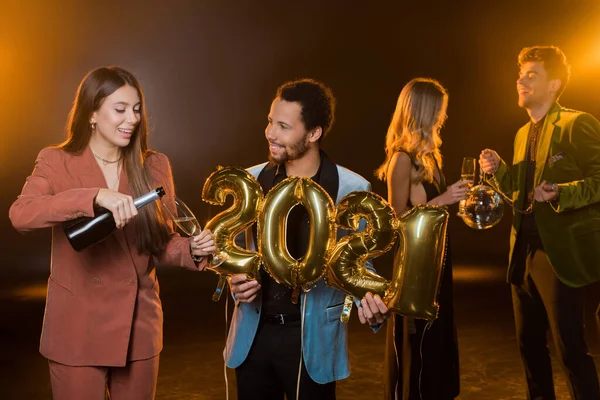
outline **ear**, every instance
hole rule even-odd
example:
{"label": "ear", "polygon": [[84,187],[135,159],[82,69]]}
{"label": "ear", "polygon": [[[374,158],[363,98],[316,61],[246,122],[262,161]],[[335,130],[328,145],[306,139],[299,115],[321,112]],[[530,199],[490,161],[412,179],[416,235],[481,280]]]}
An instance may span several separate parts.
{"label": "ear", "polygon": [[562,84],[562,81],[559,79],[552,79],[550,82],[550,87],[553,92],[554,92],[555,96],[557,95],[560,88]]}
{"label": "ear", "polygon": [[315,128],[309,133],[309,141],[313,143],[318,141],[321,137],[323,132],[321,127],[319,126]]}
{"label": "ear", "polygon": [[93,112],[90,118],[89,122],[90,124],[93,123],[97,122],[97,111]]}

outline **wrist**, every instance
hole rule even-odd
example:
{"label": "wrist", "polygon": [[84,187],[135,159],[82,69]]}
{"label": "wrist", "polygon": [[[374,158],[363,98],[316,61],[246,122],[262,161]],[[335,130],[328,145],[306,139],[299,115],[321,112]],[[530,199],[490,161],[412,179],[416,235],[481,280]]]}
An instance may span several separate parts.
{"label": "wrist", "polygon": [[553,193],[553,197],[547,200],[547,202],[556,202],[559,200],[560,194],[560,188],[557,184],[553,183],[552,185],[551,183],[551,189]]}
{"label": "wrist", "polygon": [[443,195],[436,199],[436,204],[433,205],[440,207],[444,207],[450,204],[452,204],[452,194],[450,190],[449,188]]}
{"label": "wrist", "polygon": [[100,188],[96,193],[96,194],[93,199],[93,205],[96,206],[100,206],[100,204],[98,202],[98,198],[101,194],[103,190],[103,188]]}
{"label": "wrist", "polygon": [[190,255],[193,261],[198,264],[204,260],[204,256],[199,256],[194,254],[192,246],[190,240],[189,252],[190,250]]}

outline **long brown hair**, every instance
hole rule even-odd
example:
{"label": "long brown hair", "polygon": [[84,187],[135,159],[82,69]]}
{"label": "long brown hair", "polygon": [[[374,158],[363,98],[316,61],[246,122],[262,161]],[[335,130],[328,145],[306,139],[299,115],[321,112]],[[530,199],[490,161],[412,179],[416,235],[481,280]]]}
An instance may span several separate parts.
{"label": "long brown hair", "polygon": [[376,176],[385,182],[388,177],[388,170],[391,159],[396,152],[403,151],[409,154],[417,167],[411,174],[411,180],[415,183],[425,180],[433,182],[436,166],[442,168],[442,158],[440,148],[442,142],[439,134],[439,130],[445,121],[446,115],[441,111],[447,106],[448,96],[446,89],[436,80],[429,78],[416,78],[407,83],[401,91],[386,137],[386,158],[382,165],[375,172]]}
{"label": "long brown hair", "polygon": [[[138,80],[129,72],[119,67],[102,67],[91,71],[87,74],[79,85],[74,103],[69,115],[67,126],[67,140],[59,146],[65,151],[74,154],[80,154],[87,146],[91,138],[92,130],[90,123],[91,114],[99,109],[105,99],[121,87],[128,85],[136,89],[140,98],[140,120],[128,146],[121,149],[126,172],[130,188],[136,198],[153,189],[153,181],[147,160],[153,153],[148,147],[148,127],[144,95]],[[160,202],[154,202],[140,209],[136,219],[137,247],[138,252],[153,255],[158,255],[164,250],[169,239],[169,234]]]}

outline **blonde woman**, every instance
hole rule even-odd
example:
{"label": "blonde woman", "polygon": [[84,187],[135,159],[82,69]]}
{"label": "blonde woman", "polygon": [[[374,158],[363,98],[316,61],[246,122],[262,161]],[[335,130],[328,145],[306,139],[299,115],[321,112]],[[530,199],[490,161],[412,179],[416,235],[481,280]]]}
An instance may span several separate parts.
{"label": "blonde woman", "polygon": [[[400,94],[386,138],[386,159],[376,172],[378,178],[387,182],[389,202],[399,215],[414,206],[421,204],[444,206],[452,205],[465,198],[468,192],[469,181],[459,181],[447,187],[442,170],[441,139],[438,133],[445,120],[448,101],[447,92],[437,80],[426,78],[416,78],[405,85]],[[425,321],[393,315],[388,324],[386,346],[386,398],[395,399],[443,400],[455,398],[459,393],[458,349],[453,313],[452,260],[449,248],[438,298],[440,306],[439,318],[427,329]]]}

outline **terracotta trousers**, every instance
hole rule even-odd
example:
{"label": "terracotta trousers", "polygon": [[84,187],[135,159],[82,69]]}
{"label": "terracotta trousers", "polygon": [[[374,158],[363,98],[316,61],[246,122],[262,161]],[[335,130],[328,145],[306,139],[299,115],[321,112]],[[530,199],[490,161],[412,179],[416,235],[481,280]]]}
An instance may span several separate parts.
{"label": "terracotta trousers", "polygon": [[125,367],[70,366],[65,365],[49,360],[49,366],[53,396],[53,400],[103,400],[107,399],[114,400],[153,400],[155,396],[157,378],[158,374],[159,356],[153,358],[128,362]]}

